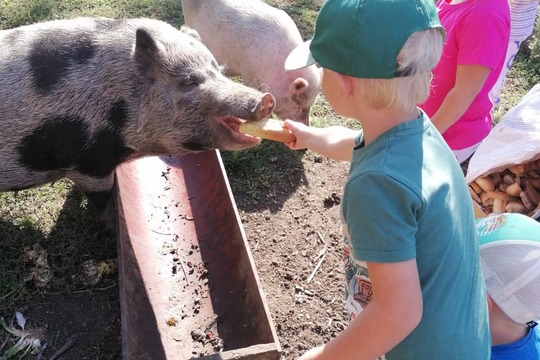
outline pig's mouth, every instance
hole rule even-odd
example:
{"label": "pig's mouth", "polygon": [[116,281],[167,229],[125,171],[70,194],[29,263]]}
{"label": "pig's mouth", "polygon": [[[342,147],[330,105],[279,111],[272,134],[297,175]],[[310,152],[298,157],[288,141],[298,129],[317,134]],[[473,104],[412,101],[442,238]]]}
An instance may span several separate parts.
{"label": "pig's mouth", "polygon": [[239,132],[239,126],[241,122],[246,121],[239,118],[235,117],[231,115],[229,115],[218,118],[219,123],[225,126],[229,132],[234,139],[238,142],[248,145],[256,145],[260,142],[260,138]]}

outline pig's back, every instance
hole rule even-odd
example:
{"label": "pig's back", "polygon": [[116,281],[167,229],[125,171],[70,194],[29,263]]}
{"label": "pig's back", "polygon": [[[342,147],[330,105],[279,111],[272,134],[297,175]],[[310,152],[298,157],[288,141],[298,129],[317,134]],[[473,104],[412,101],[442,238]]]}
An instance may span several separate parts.
{"label": "pig's back", "polygon": [[[105,126],[112,106],[131,101],[134,90],[140,87],[141,81],[132,58],[136,37],[136,28],[145,27],[162,38],[176,34],[176,30],[164,23],[154,20],[142,19],[117,20],[102,18],[78,18],[70,20],[60,20],[30,25],[0,32],[0,127],[0,149],[3,154],[14,154],[19,143],[32,131],[51,121],[66,121],[83,123],[89,132],[94,133]],[[5,171],[11,160],[4,159],[0,167]]]}
{"label": "pig's back", "polygon": [[[285,59],[291,49],[302,43],[302,38],[294,22],[287,13],[258,0],[183,0],[182,4],[186,25],[196,30],[199,34],[204,44],[209,48],[220,64],[226,64],[229,75],[239,75],[243,73],[256,71],[267,66],[274,66],[276,59]],[[252,55],[250,59],[245,59],[246,52]],[[268,49],[271,49],[272,57],[267,57]]]}
{"label": "pig's back", "polygon": [[[117,20],[102,18],[78,18],[70,20],[61,20],[35,24],[14,29],[0,31],[0,45],[3,50],[0,54],[0,118],[2,126],[11,128],[10,138],[19,131],[24,132],[28,126],[33,126],[49,116],[58,116],[58,114],[83,115],[82,118],[101,118],[108,109],[102,104],[114,102],[124,96],[138,79],[131,57],[135,42],[135,33],[137,27],[158,28],[164,26],[159,22],[148,20]],[[0,144],[4,135],[0,134]]]}

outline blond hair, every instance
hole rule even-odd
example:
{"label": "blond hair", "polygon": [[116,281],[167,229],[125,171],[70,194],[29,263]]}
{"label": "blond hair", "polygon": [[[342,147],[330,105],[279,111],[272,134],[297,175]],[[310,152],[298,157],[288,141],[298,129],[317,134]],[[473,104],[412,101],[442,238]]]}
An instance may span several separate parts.
{"label": "blond hair", "polygon": [[397,71],[414,74],[409,76],[399,77],[391,79],[371,79],[357,78],[357,86],[369,104],[375,108],[380,109],[394,107],[409,110],[415,107],[426,99],[429,94],[431,77],[431,71],[438,61],[441,55],[444,38],[444,31],[439,28],[430,28],[413,33],[405,43],[397,57],[398,63],[398,67]]}

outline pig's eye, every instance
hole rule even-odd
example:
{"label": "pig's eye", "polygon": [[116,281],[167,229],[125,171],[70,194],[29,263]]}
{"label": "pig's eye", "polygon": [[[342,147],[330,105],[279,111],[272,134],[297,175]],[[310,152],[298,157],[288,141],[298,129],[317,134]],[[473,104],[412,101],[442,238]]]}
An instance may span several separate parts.
{"label": "pig's eye", "polygon": [[183,80],[182,83],[183,86],[191,86],[196,84],[195,80],[191,78],[187,78]]}
{"label": "pig's eye", "polygon": [[190,76],[188,77],[186,77],[180,81],[180,87],[184,90],[189,90],[199,85],[199,81],[194,77]]}

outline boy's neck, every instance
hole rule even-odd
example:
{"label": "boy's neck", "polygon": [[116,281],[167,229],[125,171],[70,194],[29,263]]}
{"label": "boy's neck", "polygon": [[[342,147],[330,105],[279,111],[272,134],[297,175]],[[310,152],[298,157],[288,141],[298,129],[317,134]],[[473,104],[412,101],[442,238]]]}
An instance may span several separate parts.
{"label": "boy's neck", "polygon": [[420,114],[419,110],[416,108],[408,112],[403,112],[403,110],[389,109],[382,109],[378,110],[370,108],[363,108],[358,111],[355,117],[361,124],[362,126],[365,145],[369,145],[371,143],[378,137],[388,130],[398,125],[418,118]]}

